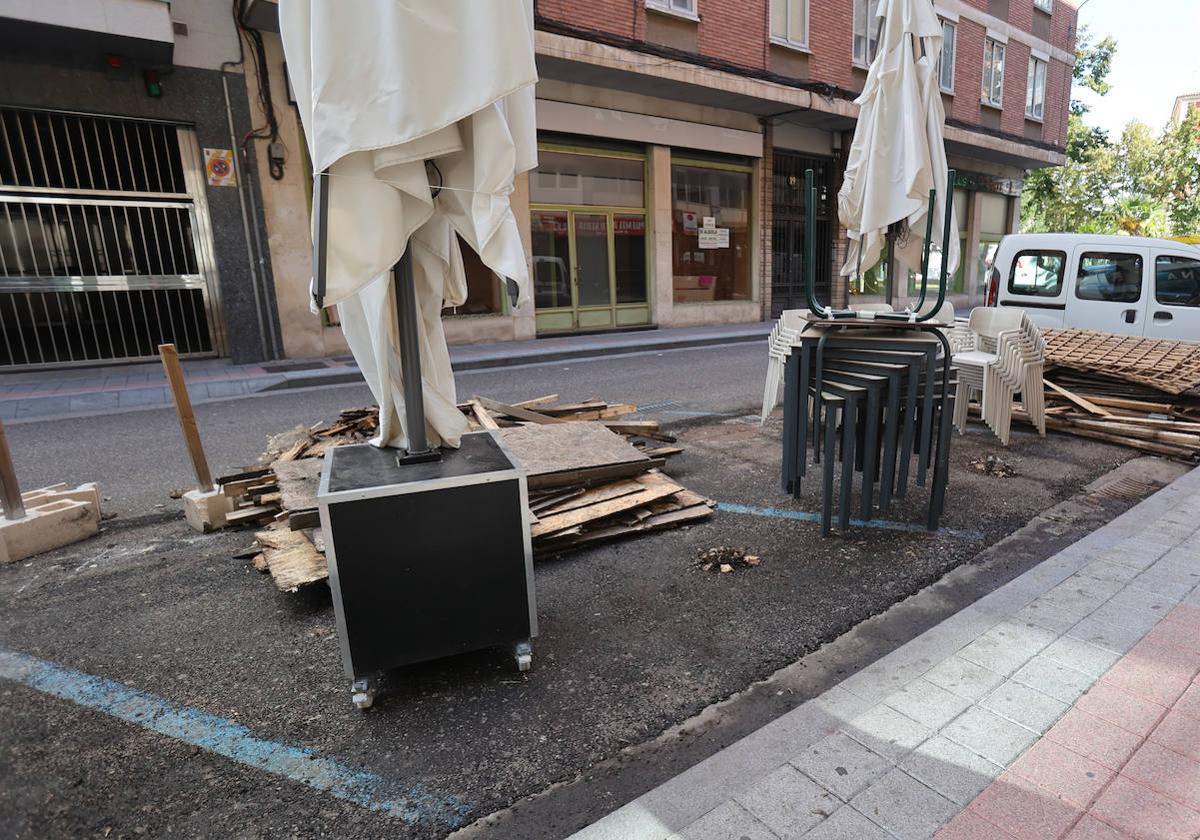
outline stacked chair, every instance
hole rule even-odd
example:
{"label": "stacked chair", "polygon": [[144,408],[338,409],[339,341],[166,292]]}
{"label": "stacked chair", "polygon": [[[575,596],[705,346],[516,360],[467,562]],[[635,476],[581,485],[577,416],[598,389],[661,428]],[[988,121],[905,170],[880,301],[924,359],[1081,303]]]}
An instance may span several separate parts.
{"label": "stacked chair", "polygon": [[[818,303],[814,294],[815,267],[812,249],[807,249],[805,266],[809,309],[784,311],[772,332],[762,414],[764,421],[778,401],[782,378],[784,409],[782,483],[784,491],[799,499],[811,452],[813,468],[820,467],[822,536],[830,534],[835,514],[840,530],[852,525],[854,475],[861,475],[857,519],[866,520],[887,513],[894,499],[905,497],[910,481],[921,487],[930,485],[927,527],[936,531],[944,505],[957,383],[949,341],[944,332],[953,325],[953,307],[945,302],[945,266],[936,301],[927,301],[924,281],[916,306],[901,313],[880,304],[836,310]],[[934,202],[931,191],[921,277],[927,277]],[[805,178],[811,207],[817,202],[810,169]],[[811,214],[806,227],[806,242],[816,241]],[[947,205],[943,242],[949,235],[949,201]],[[954,188],[951,172],[947,195]]]}
{"label": "stacked chair", "polygon": [[1041,435],[1045,435],[1045,412],[1043,374],[1045,351],[1045,342],[1040,332],[1020,309],[975,308],[967,321],[957,321],[949,339],[953,352],[953,362],[959,373],[954,423],[962,433],[966,428],[970,398],[978,396],[982,418],[1005,446],[1009,443],[1014,395],[1019,394],[1022,408]]}

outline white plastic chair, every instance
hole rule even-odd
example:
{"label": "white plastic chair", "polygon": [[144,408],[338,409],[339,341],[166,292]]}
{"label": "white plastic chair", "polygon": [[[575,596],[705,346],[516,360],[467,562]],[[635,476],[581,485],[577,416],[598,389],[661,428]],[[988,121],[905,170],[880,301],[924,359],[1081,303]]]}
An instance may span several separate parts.
{"label": "white plastic chair", "polygon": [[[959,383],[956,395],[954,424],[963,434],[967,420],[969,399],[978,392],[980,398],[981,414],[986,424],[997,433],[1003,443],[1007,446],[1013,395],[1021,387],[1009,388],[1015,373],[1006,368],[1008,379],[997,376],[997,369],[1000,363],[999,340],[1001,334],[1021,329],[1027,318],[1022,310],[978,307],[971,312],[965,329],[956,321],[951,337],[952,347],[963,348],[953,353],[953,361],[959,372]],[[1025,371],[1022,367],[1019,372],[1023,378]]]}
{"label": "white plastic chair", "polygon": [[786,362],[799,331],[785,325],[785,319],[781,317],[775,324],[768,341],[768,365],[765,383],[760,423],[765,423],[769,415],[779,403],[781,389],[784,383],[784,373]]}

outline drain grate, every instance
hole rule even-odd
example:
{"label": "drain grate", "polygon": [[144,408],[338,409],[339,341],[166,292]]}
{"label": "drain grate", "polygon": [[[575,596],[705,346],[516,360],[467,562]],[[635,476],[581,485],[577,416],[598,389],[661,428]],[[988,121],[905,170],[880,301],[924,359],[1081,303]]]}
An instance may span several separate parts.
{"label": "drain grate", "polygon": [[1093,491],[1089,495],[1100,498],[1123,499],[1140,499],[1150,495],[1164,486],[1162,482],[1126,476],[1114,480],[1105,484]]}

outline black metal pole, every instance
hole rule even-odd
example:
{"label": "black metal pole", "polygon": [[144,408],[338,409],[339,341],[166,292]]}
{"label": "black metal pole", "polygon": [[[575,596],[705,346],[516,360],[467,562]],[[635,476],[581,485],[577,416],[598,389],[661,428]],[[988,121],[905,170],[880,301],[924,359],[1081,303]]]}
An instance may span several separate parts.
{"label": "black metal pole", "polygon": [[327,286],[327,253],[329,194],[329,173],[323,170],[314,177],[313,214],[315,218],[315,229],[313,239],[313,270],[314,284],[312,292],[316,306],[322,309]]}
{"label": "black metal pole", "polygon": [[412,267],[410,242],[399,262],[393,267],[401,368],[408,448],[398,460],[402,462],[410,461],[431,460],[440,457],[440,453],[427,445],[420,353],[418,314]]}

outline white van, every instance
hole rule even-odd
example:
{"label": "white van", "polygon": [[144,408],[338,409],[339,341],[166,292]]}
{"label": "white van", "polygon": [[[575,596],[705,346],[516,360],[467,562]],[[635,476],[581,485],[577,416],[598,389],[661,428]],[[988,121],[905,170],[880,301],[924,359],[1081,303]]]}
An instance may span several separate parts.
{"label": "white van", "polygon": [[1162,239],[1124,236],[1058,233],[1054,234],[1014,234],[1003,237],[997,249],[988,284],[988,304],[1022,308],[1040,328],[1075,327],[1122,334],[1181,340],[1200,341],[1200,246]]}

